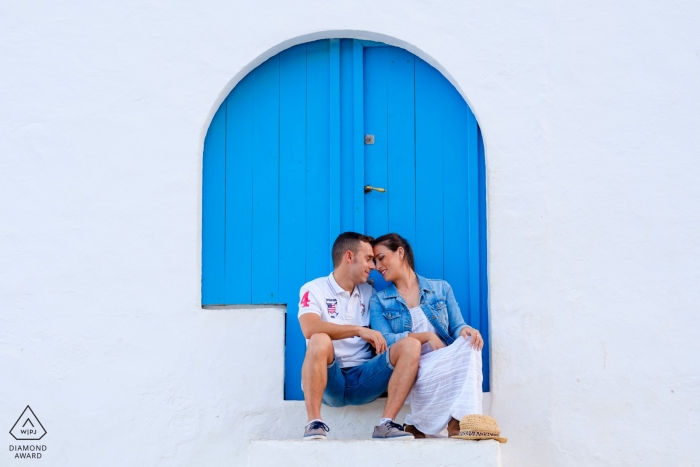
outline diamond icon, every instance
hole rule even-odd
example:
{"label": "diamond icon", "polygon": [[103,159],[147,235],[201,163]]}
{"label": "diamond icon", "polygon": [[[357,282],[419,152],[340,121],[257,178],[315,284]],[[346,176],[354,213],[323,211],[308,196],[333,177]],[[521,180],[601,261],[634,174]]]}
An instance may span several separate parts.
{"label": "diamond icon", "polygon": [[17,440],[39,440],[47,433],[43,426],[29,406],[27,406],[20,416],[19,418],[10,431],[10,434]]}

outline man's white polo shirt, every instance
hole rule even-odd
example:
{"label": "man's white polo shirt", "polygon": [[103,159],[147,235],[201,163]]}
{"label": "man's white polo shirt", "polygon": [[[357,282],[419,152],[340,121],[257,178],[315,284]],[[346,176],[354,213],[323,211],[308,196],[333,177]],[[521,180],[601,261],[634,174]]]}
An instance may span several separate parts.
{"label": "man's white polo shirt", "polygon": [[[369,301],[374,292],[373,286],[366,284],[357,285],[351,294],[338,285],[332,273],[328,276],[316,279],[307,283],[301,287],[298,317],[308,313],[314,313],[320,316],[322,321],[343,325],[356,325],[366,327],[370,325],[369,310]],[[337,362],[341,368],[357,366],[367,361],[372,357],[370,344],[358,336],[349,338],[332,341]]]}

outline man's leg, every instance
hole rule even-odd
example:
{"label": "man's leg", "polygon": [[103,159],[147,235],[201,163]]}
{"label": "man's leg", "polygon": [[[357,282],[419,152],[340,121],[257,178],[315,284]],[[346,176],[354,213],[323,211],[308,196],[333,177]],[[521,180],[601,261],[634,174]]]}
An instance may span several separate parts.
{"label": "man's leg", "polygon": [[382,418],[386,418],[395,419],[404,403],[416,379],[421,351],[421,343],[416,339],[408,336],[395,343],[389,348],[391,365],[395,366],[388,385],[388,398],[383,413]]}
{"label": "man's leg", "polygon": [[308,420],[321,419],[321,407],[323,395],[327,383],[328,373],[328,366],[334,361],[334,351],[331,338],[326,334],[321,333],[312,335],[308,342],[307,349],[302,369],[302,384]]}

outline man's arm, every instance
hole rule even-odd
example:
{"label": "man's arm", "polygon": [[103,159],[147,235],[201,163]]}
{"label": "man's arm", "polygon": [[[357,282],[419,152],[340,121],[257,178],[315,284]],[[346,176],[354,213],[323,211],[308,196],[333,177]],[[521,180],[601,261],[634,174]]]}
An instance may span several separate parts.
{"label": "man's arm", "polygon": [[314,313],[307,313],[300,316],[299,319],[303,334],[308,340],[313,334],[322,333],[326,334],[333,340],[337,340],[359,336],[375,348],[377,353],[383,353],[387,348],[385,338],[378,332],[361,326],[351,325],[341,325],[322,321],[320,317]]}
{"label": "man's arm", "polygon": [[309,339],[313,334],[320,333],[326,333],[332,340],[336,340],[359,336],[361,326],[349,325],[341,325],[322,321],[320,317],[314,313],[307,313],[299,317],[301,328],[305,338]]}

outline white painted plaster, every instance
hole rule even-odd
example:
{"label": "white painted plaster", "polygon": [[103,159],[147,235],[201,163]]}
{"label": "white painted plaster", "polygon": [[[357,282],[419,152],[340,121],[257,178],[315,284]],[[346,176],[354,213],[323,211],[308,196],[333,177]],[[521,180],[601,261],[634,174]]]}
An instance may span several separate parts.
{"label": "white painted plaster", "polygon": [[305,467],[312,465],[342,467],[375,466],[396,466],[403,465],[415,467],[433,467],[437,465],[448,467],[500,467],[500,443],[494,440],[474,441],[451,439],[427,439],[407,441],[365,440],[323,441],[281,440],[259,440],[251,442],[249,450],[248,467]]}
{"label": "white painted plaster", "polygon": [[[700,261],[700,43],[698,2],[418,1],[351,2],[258,0],[257,1],[3,2],[0,18],[0,422],[8,430],[28,403],[46,428],[44,466],[124,466],[245,465],[250,438],[298,437],[304,421],[302,404],[281,401],[283,316],[280,310],[202,310],[200,305],[201,154],[203,135],[216,106],[245,72],[286,45],[313,38],[348,34],[405,46],[443,71],[469,101],[485,136],[488,175],[490,306],[493,344],[491,410],[510,442],[501,448],[505,466],[652,465],[700,465],[699,389]],[[326,412],[335,434],[351,438],[368,435],[380,405]],[[8,451],[0,445],[0,465],[15,465]]]}

